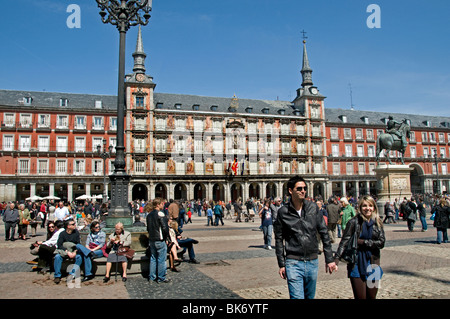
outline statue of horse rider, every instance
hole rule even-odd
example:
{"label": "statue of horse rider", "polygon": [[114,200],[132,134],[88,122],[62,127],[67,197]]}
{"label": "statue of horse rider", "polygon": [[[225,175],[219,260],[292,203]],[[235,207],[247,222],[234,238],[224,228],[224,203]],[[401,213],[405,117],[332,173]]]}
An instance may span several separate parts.
{"label": "statue of horse rider", "polygon": [[[395,121],[392,116],[389,116],[388,119],[389,119],[387,123],[386,133],[387,133],[391,134],[395,141],[397,139],[393,136],[397,136],[400,141],[401,139],[402,146],[406,147],[407,143],[405,135],[400,131],[399,130],[400,127],[402,123]],[[398,124],[398,128],[397,126]]]}

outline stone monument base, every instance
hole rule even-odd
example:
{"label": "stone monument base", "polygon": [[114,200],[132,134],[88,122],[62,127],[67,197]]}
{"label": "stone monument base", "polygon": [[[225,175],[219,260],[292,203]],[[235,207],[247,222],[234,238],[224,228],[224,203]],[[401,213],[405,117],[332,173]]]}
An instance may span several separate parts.
{"label": "stone monument base", "polygon": [[377,204],[380,216],[384,216],[384,205],[389,201],[392,205],[396,197],[400,204],[403,197],[410,198],[412,195],[411,189],[410,174],[413,169],[406,165],[379,164],[375,170],[377,178],[377,183],[378,197]]}

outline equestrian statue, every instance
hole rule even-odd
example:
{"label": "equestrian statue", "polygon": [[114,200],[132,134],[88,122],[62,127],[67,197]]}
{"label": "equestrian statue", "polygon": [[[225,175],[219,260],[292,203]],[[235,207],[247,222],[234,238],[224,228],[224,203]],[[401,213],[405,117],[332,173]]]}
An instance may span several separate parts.
{"label": "equestrian statue", "polygon": [[410,127],[406,119],[401,122],[395,121],[392,116],[389,116],[389,120],[387,124],[386,132],[379,135],[377,139],[376,159],[378,164],[380,160],[379,156],[382,150],[385,150],[385,156],[391,165],[392,163],[388,153],[392,150],[397,151],[402,154],[400,158],[402,164],[404,164],[404,156],[407,146],[407,142],[406,138],[410,139]]}

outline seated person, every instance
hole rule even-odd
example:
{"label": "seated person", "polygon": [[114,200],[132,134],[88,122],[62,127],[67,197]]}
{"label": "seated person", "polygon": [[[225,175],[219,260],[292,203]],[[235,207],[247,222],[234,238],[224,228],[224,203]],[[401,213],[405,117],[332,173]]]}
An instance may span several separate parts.
{"label": "seated person", "polygon": [[183,256],[187,249],[188,250],[189,260],[188,262],[191,263],[195,264],[199,264],[199,263],[195,258],[195,254],[193,245],[198,243],[198,241],[194,239],[188,238],[183,238],[181,235],[182,229],[181,232],[177,232],[176,235],[177,241],[179,246],[184,249],[177,255],[183,260]]}
{"label": "seated person", "polygon": [[47,226],[47,240],[43,242],[37,241],[31,246],[37,247],[37,254],[38,258],[37,263],[37,269],[39,269],[39,273],[44,274],[50,270],[51,265],[59,235],[64,229],[64,222],[59,220],[55,222],[49,222]]}
{"label": "seated person", "polygon": [[92,253],[92,258],[99,258],[104,256],[106,257],[108,256],[105,251],[106,246],[106,233],[100,229],[100,223],[97,221],[93,221],[90,225],[90,232],[86,238],[86,246]]}
{"label": "seated person", "polygon": [[124,283],[127,279],[127,273],[128,258],[123,255],[119,255],[117,251],[118,251],[119,247],[130,247],[132,242],[131,233],[125,230],[123,224],[119,221],[115,226],[115,232],[111,233],[107,242],[107,246],[111,251],[108,256],[106,267],[106,273],[103,282],[105,283],[110,280],[110,273],[112,266],[113,262],[122,264],[123,273],[122,276],[122,280]]}
{"label": "seated person", "polygon": [[171,222],[169,227],[170,243],[168,244],[169,262],[171,271],[175,272],[179,272],[180,271],[176,269],[175,262],[180,262],[183,260],[178,258],[177,253],[177,249],[181,249],[181,248],[178,243],[175,230],[174,227],[177,227],[176,223],[172,222]]}
{"label": "seated person", "polygon": [[[80,267],[82,263],[82,259],[81,255],[77,253],[76,249],[72,250],[72,246],[67,244],[70,243],[75,245],[80,244],[80,234],[76,228],[76,223],[73,219],[69,219],[64,222],[64,230],[60,232],[57,242],[56,246],[54,264],[54,283],[59,284],[61,280],[61,268],[63,259],[67,257],[75,260],[75,265]],[[75,271],[78,267],[74,267],[69,275],[75,276]]]}

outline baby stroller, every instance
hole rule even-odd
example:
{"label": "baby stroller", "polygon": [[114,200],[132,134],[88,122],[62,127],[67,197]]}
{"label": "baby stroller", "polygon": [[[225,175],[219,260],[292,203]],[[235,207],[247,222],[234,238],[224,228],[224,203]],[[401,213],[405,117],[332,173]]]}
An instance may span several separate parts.
{"label": "baby stroller", "polygon": [[243,213],[245,222],[249,222],[251,220],[252,222],[256,221],[254,219],[255,214],[254,214],[253,210],[249,210],[251,211],[244,211]]}

